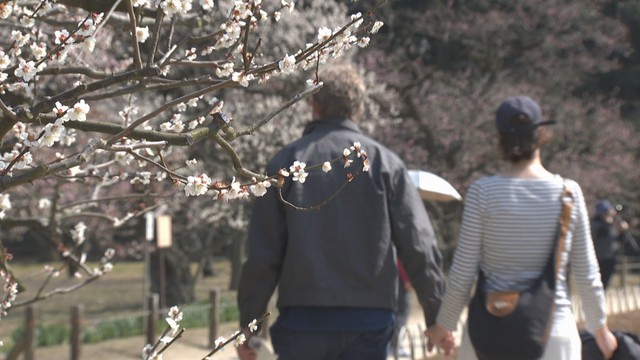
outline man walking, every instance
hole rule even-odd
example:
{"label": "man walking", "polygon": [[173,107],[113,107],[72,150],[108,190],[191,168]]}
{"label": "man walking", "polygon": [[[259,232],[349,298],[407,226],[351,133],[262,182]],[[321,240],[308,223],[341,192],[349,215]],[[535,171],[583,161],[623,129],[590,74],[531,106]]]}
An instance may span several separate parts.
{"label": "man walking", "polygon": [[[280,360],[301,359],[334,359],[365,360],[386,359],[388,343],[394,331],[394,312],[397,302],[398,275],[395,255],[401,260],[422,307],[427,325],[434,323],[443,290],[442,262],[434,232],[424,206],[407,172],[405,164],[391,151],[362,133],[356,123],[363,113],[365,92],[364,81],[353,66],[337,65],[319,69],[323,88],[312,97],[313,120],[306,127],[301,138],[285,147],[272,158],[267,167],[267,174],[275,174],[297,161],[315,165],[344,155],[346,147],[355,152],[364,151],[350,166],[335,164],[329,172],[310,171],[304,182],[287,179],[282,188],[283,203],[276,189],[270,189],[265,196],[256,199],[249,229],[248,258],[242,270],[238,293],[241,327],[266,312],[268,302],[277,286],[279,318],[270,329],[273,347]],[[248,347],[242,346],[237,349],[241,359],[248,359],[256,355]],[[358,162],[365,158],[371,166],[367,171]],[[323,203],[317,210],[305,211],[293,207],[308,208]]]}

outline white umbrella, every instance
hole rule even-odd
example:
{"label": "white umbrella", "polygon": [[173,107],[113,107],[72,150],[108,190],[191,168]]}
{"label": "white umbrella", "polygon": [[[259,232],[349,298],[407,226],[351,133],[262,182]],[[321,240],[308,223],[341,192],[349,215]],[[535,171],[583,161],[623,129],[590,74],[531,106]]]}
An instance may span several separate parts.
{"label": "white umbrella", "polygon": [[441,177],[430,172],[418,170],[409,170],[408,172],[414,184],[417,188],[423,200],[446,202],[451,201],[461,201],[462,197],[458,192],[451,184]]}

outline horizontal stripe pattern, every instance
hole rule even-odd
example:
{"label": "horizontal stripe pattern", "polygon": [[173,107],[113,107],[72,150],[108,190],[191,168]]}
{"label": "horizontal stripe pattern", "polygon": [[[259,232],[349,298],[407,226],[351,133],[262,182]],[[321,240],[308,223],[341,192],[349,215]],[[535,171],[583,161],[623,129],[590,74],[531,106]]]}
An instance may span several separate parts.
{"label": "horizontal stripe pattern", "polygon": [[[562,207],[560,197],[564,182],[561,176],[544,179],[523,179],[493,176],[482,178],[471,184],[466,196],[462,222],[457,246],[447,284],[446,292],[438,317],[438,323],[447,329],[455,330],[460,314],[469,301],[473,285],[480,268],[486,275],[488,290],[522,290],[530,286],[541,273],[549,257],[557,230],[557,222]],[[587,326],[590,330],[600,326],[606,321],[604,310],[604,295],[590,232],[588,213],[580,186],[575,181],[567,180],[567,184],[574,194],[574,203],[569,231],[567,235],[556,294],[556,303],[560,309],[571,305],[566,271],[568,263],[577,290],[583,302]]]}

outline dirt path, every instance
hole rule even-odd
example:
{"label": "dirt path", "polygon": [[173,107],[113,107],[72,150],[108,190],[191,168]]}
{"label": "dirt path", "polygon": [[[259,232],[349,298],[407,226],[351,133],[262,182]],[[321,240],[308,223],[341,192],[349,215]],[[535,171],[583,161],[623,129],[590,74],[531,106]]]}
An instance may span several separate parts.
{"label": "dirt path", "polygon": [[[81,352],[81,359],[100,360],[122,360],[141,359],[141,354],[145,339],[141,336],[122,339],[112,340],[90,345],[83,345]],[[211,350],[207,347],[208,339],[208,329],[199,329],[187,330],[181,339],[169,348],[163,355],[164,360],[200,360]],[[609,324],[612,329],[627,331],[634,333],[640,333],[640,310],[623,314],[614,315],[609,318]],[[413,299],[411,316],[408,323],[411,330],[414,334],[414,343],[415,359],[424,358],[418,332],[419,324],[423,324],[421,313],[415,305],[418,302]],[[70,359],[70,349],[68,345],[36,349],[36,359],[64,360]],[[213,356],[212,360],[237,360],[235,349],[231,345]],[[221,324],[220,334],[228,336],[236,330],[235,323]],[[444,356],[433,354],[429,356],[429,360],[445,360]],[[451,360],[456,360],[455,356],[447,358]],[[399,359],[410,359],[407,357]],[[390,360],[394,358],[390,356]]]}

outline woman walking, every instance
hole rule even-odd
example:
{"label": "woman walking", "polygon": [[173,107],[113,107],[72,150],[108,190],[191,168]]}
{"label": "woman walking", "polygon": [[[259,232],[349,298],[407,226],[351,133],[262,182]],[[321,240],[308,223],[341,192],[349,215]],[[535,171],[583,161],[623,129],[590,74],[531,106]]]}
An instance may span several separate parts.
{"label": "woman walking", "polygon": [[[581,360],[581,343],[572,309],[567,277],[569,273],[574,277],[576,288],[583,302],[587,329],[594,333],[599,348],[607,360],[611,357],[617,346],[615,338],[608,328],[606,322],[604,294],[590,233],[589,219],[580,185],[548,171],[541,162],[540,149],[551,138],[548,126],[555,122],[543,120],[539,105],[528,96],[514,96],[506,99],[496,111],[496,121],[501,156],[509,164],[499,174],[482,178],[472,183],[467,193],[459,240],[436,324],[426,331],[430,344],[443,347],[448,354],[452,349],[451,332],[455,331],[462,309],[469,304],[471,289],[480,270],[484,275],[485,291],[523,291],[530,287],[541,274],[553,249],[561,206],[560,197],[565,187],[573,194],[574,202],[556,279],[555,302],[549,335],[542,359],[565,360]],[[459,360],[469,360],[477,358],[466,329],[459,352]],[[512,359],[519,359],[518,354],[513,354]]]}

